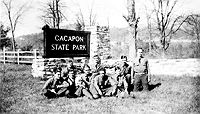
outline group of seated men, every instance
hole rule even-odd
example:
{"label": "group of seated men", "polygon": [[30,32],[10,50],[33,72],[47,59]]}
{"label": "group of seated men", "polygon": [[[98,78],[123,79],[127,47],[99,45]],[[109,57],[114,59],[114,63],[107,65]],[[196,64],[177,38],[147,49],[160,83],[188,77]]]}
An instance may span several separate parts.
{"label": "group of seated men", "polygon": [[[142,82],[142,86],[144,90],[148,90],[148,82],[147,78],[148,78],[147,74],[148,66],[146,65],[147,61],[148,60],[144,59],[140,62],[142,60],[138,59],[139,63],[135,62],[133,66],[129,65],[126,61],[127,59],[125,56],[121,58],[122,60],[122,64],[120,65],[107,66],[101,64],[101,60],[98,55],[94,56],[95,64],[93,67],[85,63],[80,70],[81,70],[81,73],[77,73],[77,69],[73,64],[73,60],[69,60],[68,62],[68,66],[66,67],[56,67],[53,72],[54,72],[54,76],[52,78],[48,79],[42,89],[42,94],[48,98],[53,98],[58,97],[65,96],[69,98],[80,97],[85,96],[89,98],[90,99],[96,99],[102,97],[116,96],[129,95],[131,91],[138,91],[140,86],[140,82]],[[109,67],[113,67],[115,71],[114,75],[110,75],[106,73],[106,68],[108,68]],[[132,74],[131,72],[132,69],[134,74]]]}

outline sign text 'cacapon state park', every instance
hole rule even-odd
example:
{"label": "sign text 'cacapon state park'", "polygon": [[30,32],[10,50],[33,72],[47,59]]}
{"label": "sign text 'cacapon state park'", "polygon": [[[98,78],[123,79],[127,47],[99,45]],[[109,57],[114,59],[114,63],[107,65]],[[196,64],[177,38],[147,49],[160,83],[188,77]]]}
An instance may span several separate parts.
{"label": "sign text 'cacapon state park'", "polygon": [[91,33],[87,31],[79,31],[60,29],[51,29],[48,27],[43,27],[44,33],[44,57],[47,58],[57,58],[74,57],[89,57],[90,51],[90,35]]}

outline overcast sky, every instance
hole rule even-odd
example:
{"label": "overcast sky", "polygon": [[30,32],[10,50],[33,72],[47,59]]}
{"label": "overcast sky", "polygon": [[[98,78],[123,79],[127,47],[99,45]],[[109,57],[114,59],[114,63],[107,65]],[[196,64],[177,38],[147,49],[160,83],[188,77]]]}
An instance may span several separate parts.
{"label": "overcast sky", "polygon": [[[67,18],[66,24],[75,22],[74,21],[75,13],[77,12],[80,7],[86,19],[87,18],[89,13],[89,10],[92,6],[95,14],[97,14],[97,21],[99,25],[108,25],[108,22],[111,27],[124,27],[128,26],[126,22],[122,16],[127,14],[126,5],[126,0],[62,0],[66,2],[65,3],[66,8],[65,9],[65,14]],[[42,13],[41,11],[42,5],[46,0],[13,0],[15,3],[15,7],[18,4],[25,2],[31,2],[30,7],[30,8],[25,14],[21,21],[17,26],[16,32],[16,36],[17,36],[34,33],[42,32],[41,28],[44,24],[39,17],[40,17]],[[200,0],[179,0],[174,14],[176,15],[180,14],[199,13],[200,13]],[[144,11],[146,5],[148,9],[152,8],[150,4],[148,2],[151,0],[136,0],[136,10],[137,16],[140,16],[140,26],[144,26],[146,25],[145,10]],[[0,13],[0,17],[1,17],[0,21],[6,24],[8,24],[8,20],[6,16],[5,15],[5,8],[2,4],[2,2],[1,1]]]}

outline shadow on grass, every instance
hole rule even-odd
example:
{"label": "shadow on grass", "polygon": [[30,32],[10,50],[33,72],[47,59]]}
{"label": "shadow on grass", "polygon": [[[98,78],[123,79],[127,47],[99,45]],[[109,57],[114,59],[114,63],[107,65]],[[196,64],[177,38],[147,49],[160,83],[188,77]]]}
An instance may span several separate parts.
{"label": "shadow on grass", "polygon": [[[160,86],[161,84],[162,83],[158,83],[154,84],[149,84],[148,87],[149,92],[150,91]],[[142,91],[143,89],[142,84],[140,84],[139,89],[139,91]],[[133,86],[132,88],[134,88]]]}
{"label": "shadow on grass", "polygon": [[158,88],[161,84],[162,83],[159,83],[155,84],[150,84],[149,87],[149,91],[150,91],[156,88],[157,86]]}

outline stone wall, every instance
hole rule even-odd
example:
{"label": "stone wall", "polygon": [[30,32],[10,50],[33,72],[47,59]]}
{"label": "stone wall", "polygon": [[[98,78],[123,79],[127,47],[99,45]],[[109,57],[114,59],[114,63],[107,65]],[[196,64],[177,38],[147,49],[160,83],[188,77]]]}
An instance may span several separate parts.
{"label": "stone wall", "polygon": [[111,53],[110,38],[110,34],[109,27],[105,26],[88,26],[90,27],[86,27],[86,31],[90,31],[91,32],[90,43],[90,58],[94,56],[94,55],[98,55],[103,59],[107,59],[110,55],[111,57]]}
{"label": "stone wall", "polygon": [[[66,67],[69,59],[71,58],[54,58],[46,59],[42,58],[40,59],[34,59],[33,61],[32,68],[32,72],[31,72],[33,77],[38,77],[42,79],[47,79],[53,76],[53,69],[56,67]],[[74,61],[74,65],[78,67],[81,67],[82,61],[82,60],[86,58],[75,58]]]}

